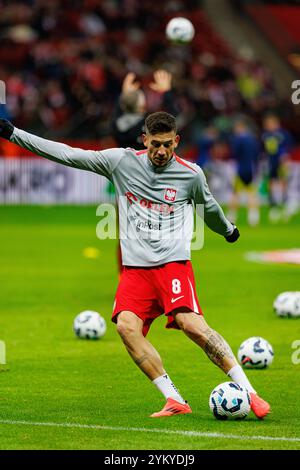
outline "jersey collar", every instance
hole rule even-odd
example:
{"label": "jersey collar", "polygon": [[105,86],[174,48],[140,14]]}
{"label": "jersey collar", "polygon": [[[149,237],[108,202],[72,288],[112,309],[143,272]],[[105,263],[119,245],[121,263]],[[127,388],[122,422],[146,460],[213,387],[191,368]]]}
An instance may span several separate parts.
{"label": "jersey collar", "polygon": [[147,162],[149,167],[156,173],[161,173],[170,167],[174,164],[176,160],[175,159],[175,153],[173,153],[172,157],[169,162],[165,166],[161,167],[156,167],[151,161],[148,156],[148,152],[147,155]]}

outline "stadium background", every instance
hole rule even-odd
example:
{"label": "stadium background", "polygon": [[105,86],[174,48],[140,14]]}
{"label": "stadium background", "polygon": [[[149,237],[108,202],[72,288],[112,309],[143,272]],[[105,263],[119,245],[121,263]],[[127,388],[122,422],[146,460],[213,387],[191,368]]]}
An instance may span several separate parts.
{"label": "stadium background", "polygon": [[[201,278],[199,297],[213,323],[236,349],[246,336],[265,335],[275,347],[275,365],[266,375],[250,372],[250,376],[272,403],[275,417],[266,422],[264,429],[253,421],[228,425],[217,423],[209,416],[206,395],[224,376],[203,361],[200,379],[192,372],[187,379],[185,364],[166,363],[183,389],[189,384],[189,395],[196,407],[191,422],[155,423],[155,427],[237,434],[283,436],[297,441],[244,441],[221,439],[181,437],[176,443],[172,436],[151,436],[146,442],[141,433],[108,431],[99,439],[91,430],[66,433],[64,429],[44,429],[39,433],[33,429],[8,428],[4,421],[61,422],[118,426],[149,427],[154,425],[137,416],[137,405],[143,416],[160,407],[161,399],[141,405],[151,386],[134,369],[111,325],[102,344],[76,342],[71,330],[72,320],[79,311],[88,308],[99,310],[109,320],[117,279],[114,241],[97,241],[95,206],[75,207],[69,204],[94,204],[114,200],[113,190],[102,177],[60,166],[37,157],[1,139],[0,146],[1,257],[0,338],[6,341],[10,373],[0,375],[3,398],[0,422],[1,448],[178,448],[299,448],[299,413],[294,406],[299,386],[295,365],[290,362],[290,345],[299,335],[299,326],[274,318],[271,301],[282,290],[299,290],[298,267],[287,264],[273,266],[252,264],[244,259],[245,252],[299,248],[300,156],[300,106],[292,103],[292,84],[300,75],[300,6],[298,1],[207,0],[189,1],[172,0],[163,2],[158,10],[149,0],[23,1],[0,0],[0,79],[6,84],[6,104],[0,104],[0,116],[10,119],[16,126],[46,138],[89,149],[107,148],[116,145],[111,126],[112,116],[121,92],[122,82],[128,70],[136,73],[146,93],[148,111],[156,111],[162,104],[162,96],[148,88],[155,69],[164,68],[172,73],[174,99],[179,110],[178,121],[182,139],[178,154],[189,160],[202,162],[205,154],[203,142],[208,126],[217,129],[218,137],[209,158],[215,163],[215,174],[209,174],[213,190],[220,202],[227,202],[230,185],[225,173],[232,159],[229,137],[236,117],[247,116],[256,135],[260,140],[264,114],[271,111],[280,116],[282,127],[291,133],[294,143],[290,153],[295,215],[275,228],[267,219],[268,201],[264,172],[265,156],[261,153],[261,178],[257,187],[263,204],[261,224],[254,229],[247,227],[245,212],[240,217],[241,242],[230,254],[230,267],[220,264],[220,259],[229,259],[228,249],[212,234],[207,234],[203,253],[194,255],[196,278]],[[172,45],[165,37],[165,25],[172,16],[185,16],[192,20],[197,33],[191,45]],[[196,352],[183,340],[165,334],[160,320],[153,328],[153,340],[165,357],[177,355],[177,347],[194,364]],[[284,409],[280,407],[282,383],[289,384]],[[116,416],[111,410],[111,393],[120,406]],[[91,256],[82,255],[89,246]],[[234,287],[228,273],[235,277]]]}
{"label": "stadium background", "polygon": [[[296,143],[291,152],[291,161],[300,162],[299,138],[300,116],[299,107],[291,103],[292,83],[299,75],[299,8],[295,2],[245,2],[165,1],[160,10],[153,9],[152,2],[121,1],[109,1],[49,2],[1,2],[1,26],[0,77],[6,86],[7,104],[0,106],[0,116],[10,118],[16,126],[50,139],[59,140],[75,146],[96,149],[117,146],[112,131],[112,117],[121,92],[122,81],[128,71],[134,72],[141,82],[146,95],[148,112],[154,111],[162,107],[162,96],[149,88],[154,70],[164,68],[172,73],[174,102],[178,110],[178,119],[182,142],[178,152],[185,158],[203,163],[207,153],[206,130],[211,126],[216,129],[215,143],[210,153],[211,160],[218,163],[214,168],[216,174],[224,173],[222,163],[233,159],[228,141],[234,121],[240,115],[247,116],[258,138],[262,131],[262,120],[266,112],[275,112],[280,116],[282,127],[290,131]],[[4,202],[96,202],[100,199],[109,199],[104,182],[89,175],[76,176],[76,172],[43,162],[42,166],[23,162],[22,168],[16,163],[6,170],[1,170],[0,200]],[[190,46],[171,45],[167,40],[164,31],[167,20],[176,14],[192,18],[197,34]],[[26,152],[9,143],[1,142],[0,155],[5,158],[29,156]],[[217,177],[211,183],[221,201],[227,202],[229,188]],[[299,170],[297,164],[297,181],[293,181],[293,187],[299,185]],[[300,197],[297,188],[294,198]],[[227,182],[230,187],[230,170]],[[78,178],[82,180],[80,190]]]}

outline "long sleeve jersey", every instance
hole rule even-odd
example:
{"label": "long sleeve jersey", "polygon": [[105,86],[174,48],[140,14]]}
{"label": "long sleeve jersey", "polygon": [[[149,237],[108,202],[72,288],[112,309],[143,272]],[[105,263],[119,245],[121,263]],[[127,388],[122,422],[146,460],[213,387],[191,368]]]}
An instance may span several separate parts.
{"label": "long sleeve jersey", "polygon": [[165,167],[155,167],[148,157],[147,150],[139,151],[129,148],[114,148],[101,151],[84,150],[44,139],[19,129],[15,128],[10,140],[22,147],[50,160],[72,167],[97,173],[109,179],[115,185],[119,213],[120,237],[123,266],[152,267],[175,261],[187,260],[191,259],[191,243],[193,232],[194,217],[193,208],[199,206],[208,227],[220,235],[227,236],[233,232],[233,226],[226,218],[221,208],[210,192],[203,172],[199,166],[184,160],[174,154]]}

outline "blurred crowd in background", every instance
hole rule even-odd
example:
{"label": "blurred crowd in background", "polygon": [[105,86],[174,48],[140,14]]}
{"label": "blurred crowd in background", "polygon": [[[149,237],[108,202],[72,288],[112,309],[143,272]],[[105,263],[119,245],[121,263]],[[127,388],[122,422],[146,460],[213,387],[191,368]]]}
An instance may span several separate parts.
{"label": "blurred crowd in background", "polygon": [[[0,66],[0,75],[7,85],[7,108],[0,113],[7,113],[17,126],[52,136],[88,138],[97,138],[110,134],[109,119],[121,89],[122,82],[128,70],[135,73],[146,86],[155,68],[164,68],[172,73],[176,100],[181,110],[183,126],[190,123],[205,124],[221,114],[226,116],[245,111],[258,120],[266,110],[280,110],[282,116],[290,111],[290,102],[282,103],[276,94],[270,70],[263,64],[235,57],[224,42],[211,27],[201,8],[201,2],[192,0],[168,0],[161,3],[160,8],[153,8],[153,0],[109,0],[61,1],[57,0],[15,1],[1,0],[0,5],[0,33],[1,37]],[[192,19],[197,33],[191,45],[184,46],[172,45],[165,39],[165,27],[168,19],[179,13]],[[150,90],[146,90],[149,112],[158,108],[160,97]]]}
{"label": "blurred crowd in background", "polygon": [[[172,78],[172,98],[183,143],[181,148],[184,156],[200,163],[212,178],[220,172],[215,163],[235,159],[235,171],[248,190],[265,164],[265,175],[276,182],[268,197],[272,206],[282,202],[282,168],[272,168],[270,158],[277,162],[288,157],[298,136],[291,130],[285,129],[292,120],[295,109],[290,99],[279,98],[270,71],[264,64],[235,54],[213,28],[201,8],[201,0],[167,0],[154,7],[152,0],[64,0],[38,0],[18,1],[0,0],[0,79],[6,83],[7,103],[0,106],[0,115],[11,120],[16,126],[50,139],[101,139],[113,136],[113,117],[119,105],[125,77],[130,71],[139,82],[144,94],[146,112],[156,111],[164,106],[164,93],[150,86],[154,72],[160,69],[168,71]],[[165,35],[166,22],[173,16],[183,16],[191,18],[197,33],[191,44],[179,45],[168,42]],[[249,196],[250,206],[256,207],[255,197]],[[249,220],[255,223],[257,218],[254,210]],[[232,196],[230,203],[234,212],[236,205]]]}

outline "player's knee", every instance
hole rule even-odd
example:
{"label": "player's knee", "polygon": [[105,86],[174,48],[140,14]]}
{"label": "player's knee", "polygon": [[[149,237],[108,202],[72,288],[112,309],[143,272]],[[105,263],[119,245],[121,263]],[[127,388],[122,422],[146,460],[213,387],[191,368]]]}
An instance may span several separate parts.
{"label": "player's knee", "polygon": [[185,315],[178,319],[177,318],[177,322],[182,331],[189,335],[196,334],[199,332],[199,329],[193,318],[189,315]]}
{"label": "player's knee", "polygon": [[131,319],[129,319],[121,315],[119,315],[117,321],[117,330],[119,334],[122,338],[127,338],[134,335],[138,333],[138,328],[135,322]]}
{"label": "player's knee", "polygon": [[180,318],[176,318],[178,324],[182,331],[189,336],[196,337],[201,340],[205,341],[207,337],[208,333],[210,329],[207,324],[202,317],[198,316],[190,315],[181,315]]}

